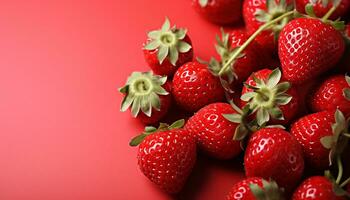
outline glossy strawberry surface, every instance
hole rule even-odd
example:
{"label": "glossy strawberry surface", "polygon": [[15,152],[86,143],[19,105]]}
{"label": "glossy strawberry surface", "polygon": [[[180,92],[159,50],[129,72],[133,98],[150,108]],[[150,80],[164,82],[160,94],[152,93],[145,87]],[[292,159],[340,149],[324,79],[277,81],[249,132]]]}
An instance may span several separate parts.
{"label": "glossy strawberry surface", "polygon": [[[188,52],[182,53],[180,52],[178,56],[179,56],[175,66],[171,64],[171,63],[168,57],[164,60],[162,64],[161,65],[157,57],[158,49],[152,50],[143,49],[145,60],[155,74],[161,75],[172,76],[179,67],[188,62],[192,61],[193,57],[193,48],[191,48]],[[191,45],[192,43],[190,38],[187,34],[183,40],[184,41]]]}
{"label": "glossy strawberry surface", "polygon": [[203,6],[198,2],[201,0],[192,0],[192,4],[195,10],[202,16],[208,20],[214,23],[224,25],[235,23],[239,22],[241,20],[242,16],[242,4],[241,0],[207,0],[207,4]]}
{"label": "glossy strawberry surface", "polygon": [[138,162],[140,169],[145,176],[168,193],[176,193],[180,191],[185,183],[186,180],[191,172],[196,160],[196,145],[194,140],[186,130],[178,129],[154,133],[146,137],[139,146],[138,155]]}
{"label": "glossy strawberry surface", "polygon": [[240,141],[234,141],[233,138],[237,124],[231,122],[224,118],[222,114],[232,114],[237,112],[227,103],[214,103],[204,107],[197,112],[194,116],[189,119],[185,126],[185,130],[186,129],[196,138],[198,146],[207,153],[212,156],[219,159],[228,159],[238,155],[242,150],[240,146]]}
{"label": "glossy strawberry surface", "polygon": [[304,167],[304,161],[301,147],[295,138],[282,129],[276,128],[263,128],[253,134],[248,143],[245,154],[244,161],[245,170],[247,177],[254,177],[256,176],[268,179],[271,178],[277,182],[279,186],[286,188],[287,191],[291,191],[298,183],[303,173]]}
{"label": "glossy strawberry surface", "polygon": [[292,200],[341,200],[346,199],[345,197],[341,197],[336,195],[333,191],[333,185],[326,177],[320,176],[314,176],[305,180],[296,190],[293,195]]}
{"label": "glossy strawberry surface", "polygon": [[179,68],[175,74],[173,80],[173,95],[175,100],[177,104],[186,110],[194,112],[198,110],[208,104],[220,101],[224,99],[224,91],[222,87],[218,78],[211,74],[208,69],[206,65],[195,62],[189,62]]}
{"label": "glossy strawberry surface", "polygon": [[286,80],[296,84],[304,83],[304,82],[316,77],[333,67],[339,61],[343,54],[345,49],[345,45],[344,40],[341,34],[331,26],[322,22],[321,20],[309,18],[298,18],[288,23],[283,29],[279,37],[279,56],[282,66],[283,74]]}
{"label": "glossy strawberry surface", "polygon": [[[312,4],[313,6],[314,12],[317,17],[322,17],[331,9],[333,5],[332,0],[329,0],[326,7],[323,5],[323,1],[321,0],[315,0],[317,1],[311,0],[296,0],[296,7],[299,12],[304,13],[305,13],[305,6],[308,4]],[[348,12],[350,8],[350,1],[348,0],[341,0],[340,3],[335,11],[331,16],[330,19],[336,20],[336,19],[345,17]]]}
{"label": "glossy strawberry surface", "polygon": [[334,75],[324,80],[315,90],[310,96],[309,100],[309,104],[313,112],[317,112],[327,110],[333,110],[338,109],[342,111],[344,115],[349,116],[350,114],[350,100],[346,99],[343,92],[345,88],[350,88],[350,85],[346,81],[344,75]]}
{"label": "glossy strawberry surface", "polygon": [[[288,104],[284,105],[280,105],[279,107],[283,113],[284,117],[284,120],[271,120],[271,124],[287,124],[295,118],[299,111],[299,102],[300,102],[298,93],[294,87],[291,87],[286,93],[292,97],[291,101]],[[253,80],[253,76],[254,76],[259,79],[266,81],[270,74],[271,74],[272,70],[268,69],[263,69],[261,70],[256,72],[251,75],[245,82],[247,85],[256,86],[256,82]],[[242,90],[242,95],[248,92],[253,91],[245,86],[244,86]],[[247,103],[248,102],[242,101],[241,102],[242,107],[244,107]],[[283,78],[280,82],[284,82]]]}
{"label": "glossy strawberry surface", "polygon": [[261,187],[263,186],[262,179],[262,178],[255,177],[251,177],[243,180],[235,184],[231,189],[229,193],[226,197],[226,200],[256,200],[256,198],[251,191],[249,186],[251,185],[249,184],[256,184],[260,186]]}
{"label": "glossy strawberry surface", "polygon": [[301,118],[297,121],[291,126],[291,133],[298,141],[302,145],[304,154],[305,160],[310,166],[319,169],[325,169],[329,167],[329,150],[322,146],[320,141],[322,137],[327,136],[333,135],[331,124],[335,122],[334,115],[334,111],[325,111],[307,115]]}

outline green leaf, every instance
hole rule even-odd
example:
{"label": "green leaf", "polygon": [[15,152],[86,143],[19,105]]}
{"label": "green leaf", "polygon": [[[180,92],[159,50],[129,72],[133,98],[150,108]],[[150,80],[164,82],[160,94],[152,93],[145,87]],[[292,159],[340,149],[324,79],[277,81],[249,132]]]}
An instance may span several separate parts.
{"label": "green leaf", "polygon": [[242,120],[242,116],[239,114],[222,114],[223,117],[229,121],[235,123],[240,124]]}
{"label": "green leaf", "polygon": [[170,59],[169,59],[171,64],[174,66],[176,66],[176,62],[178,61],[179,54],[175,46],[171,46],[173,47],[170,47]]}
{"label": "green leaf", "polygon": [[137,136],[132,139],[129,144],[131,146],[137,146],[149,135],[147,134],[141,134]]}
{"label": "green leaf", "polygon": [[350,86],[350,76],[346,75],[345,78],[345,79],[349,86]]}
{"label": "green leaf", "polygon": [[275,107],[271,109],[270,108],[269,112],[272,118],[275,119],[280,120],[284,120],[283,112],[282,112],[280,108],[276,107]]}
{"label": "green leaf", "polygon": [[160,99],[158,95],[154,93],[151,93],[150,96],[150,100],[152,107],[156,109],[158,111],[159,111],[161,106],[160,103]]}
{"label": "green leaf", "polygon": [[256,93],[254,92],[248,92],[246,93],[241,96],[241,100],[245,101],[246,102],[250,101],[252,98],[256,96]]}
{"label": "green leaf", "polygon": [[161,32],[158,30],[153,30],[155,31],[151,31],[148,33],[148,37],[151,39],[155,40],[159,38]]}
{"label": "green leaf", "polygon": [[292,100],[292,96],[286,95],[279,95],[281,96],[277,96],[275,100],[275,102],[279,105],[287,105]]}
{"label": "green leaf", "polygon": [[281,94],[287,92],[291,86],[292,85],[288,82],[283,82],[277,85],[277,94]]}
{"label": "green leaf", "polygon": [[121,109],[119,109],[123,112],[124,112],[130,107],[134,100],[134,96],[130,94],[128,95],[126,95],[123,100],[121,105]]}
{"label": "green leaf", "polygon": [[346,26],[344,21],[333,21],[332,23],[331,21],[331,25],[334,26],[332,27],[339,31],[341,31],[345,30],[345,28]]}
{"label": "green leaf", "polygon": [[177,29],[176,33],[175,33],[178,40],[183,40],[185,37],[187,33],[187,29]]}
{"label": "green leaf", "polygon": [[161,65],[167,56],[169,51],[169,48],[165,46],[160,46],[158,52],[157,57],[160,63]]}
{"label": "green leaf", "polygon": [[141,102],[141,98],[135,98],[132,105],[131,112],[133,117],[136,117],[138,114],[140,110]]}
{"label": "green leaf", "polygon": [[261,198],[261,200],[266,199],[266,196],[264,191],[263,190],[259,185],[255,184],[250,184],[249,187],[255,198],[260,200]]}
{"label": "green leaf", "polygon": [[314,10],[314,6],[310,3],[305,6],[305,10],[306,14],[310,16],[311,17],[317,18],[316,17]]}
{"label": "green leaf", "polygon": [[343,94],[346,99],[350,101],[350,88],[344,88],[343,90]]}
{"label": "green leaf", "polygon": [[233,138],[234,141],[240,141],[244,140],[245,136],[246,138],[249,132],[243,124],[241,124],[236,127],[235,132]]}
{"label": "green leaf", "polygon": [[326,137],[322,137],[320,140],[321,143],[323,147],[327,149],[331,149],[333,144],[333,136],[324,136]]}
{"label": "green leaf", "polygon": [[257,122],[259,126],[261,126],[265,124],[265,123],[269,121],[270,117],[269,118],[269,114],[267,110],[262,108],[263,109],[258,109],[257,114]]}
{"label": "green leaf", "polygon": [[120,92],[124,94],[127,94],[128,93],[129,85],[126,85],[118,89],[119,91]]}
{"label": "green leaf", "polygon": [[208,3],[208,0],[199,0],[199,5],[202,7],[206,7]]}
{"label": "green leaf", "polygon": [[148,133],[152,133],[158,130],[157,129],[157,128],[150,126],[146,126],[145,128],[145,132]]}
{"label": "green leaf", "polygon": [[277,85],[281,78],[281,72],[277,67],[276,69],[272,71],[272,72],[269,76],[267,82],[267,86],[271,88]]}
{"label": "green leaf", "polygon": [[182,128],[184,126],[185,122],[185,120],[183,119],[176,121],[168,127],[169,130]]}
{"label": "green leaf", "polygon": [[188,52],[192,47],[191,46],[191,45],[183,41],[179,41],[178,46],[178,48],[179,52],[184,53]]}
{"label": "green leaf", "polygon": [[337,195],[335,196],[339,196],[338,197],[347,195],[347,192],[338,185],[339,184],[334,183],[333,186],[333,192]]}
{"label": "green leaf", "polygon": [[157,49],[160,45],[159,41],[157,40],[154,40],[150,41],[150,42],[146,44],[144,48],[147,50],[152,50]]}
{"label": "green leaf", "polygon": [[159,86],[154,86],[154,92],[159,95],[167,95],[170,93],[166,91],[163,87]]}
{"label": "green leaf", "polygon": [[166,17],[165,21],[162,26],[161,31],[164,32],[168,31],[170,28],[170,22],[168,18]]}
{"label": "green leaf", "polygon": [[148,96],[143,96],[141,102],[141,110],[146,116],[150,117],[152,112],[151,102],[149,101]]}

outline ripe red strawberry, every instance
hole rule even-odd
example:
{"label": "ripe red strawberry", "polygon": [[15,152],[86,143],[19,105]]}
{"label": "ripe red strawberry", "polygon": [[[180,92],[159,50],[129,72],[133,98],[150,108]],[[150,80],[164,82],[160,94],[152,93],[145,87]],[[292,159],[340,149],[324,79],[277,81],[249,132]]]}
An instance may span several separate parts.
{"label": "ripe red strawberry", "polygon": [[218,78],[211,74],[206,65],[195,62],[189,62],[179,68],[176,72],[173,79],[173,95],[178,105],[188,111],[196,111],[208,104],[220,101],[224,99],[224,91],[222,87]]}
{"label": "ripe red strawberry", "polygon": [[247,177],[255,177],[270,178],[276,181],[280,187],[284,187],[287,191],[291,191],[301,178],[304,168],[304,163],[302,149],[295,138],[293,137],[287,132],[279,128],[263,128],[254,133],[250,139],[245,153],[244,162],[245,170]]}
{"label": "ripe red strawberry", "polygon": [[161,124],[158,130],[153,127],[146,127],[144,133],[134,138],[130,143],[131,146],[135,146],[139,145],[138,156],[137,155],[139,168],[145,176],[162,189],[169,193],[176,193],[181,190],[191,172],[196,160],[196,145],[194,139],[189,134],[187,130],[179,129],[184,125],[184,120],[179,120],[171,125]]}
{"label": "ripe red strawberry", "polygon": [[[263,0],[244,0],[243,7],[243,16],[246,26],[249,35],[253,34],[254,32],[258,30],[260,26],[274,19],[282,14],[294,9],[293,8],[292,1],[288,0],[289,1],[277,1],[273,0],[269,1]],[[271,29],[264,31],[258,35],[255,39],[257,43],[264,47],[264,50],[272,53],[276,51],[277,47],[277,42],[275,42],[275,33],[278,33],[289,20],[289,18],[287,18],[281,22],[277,25],[271,26]]]}
{"label": "ripe red strawberry", "polygon": [[226,114],[232,114],[237,113],[229,104],[225,103],[214,103],[206,106],[201,109],[190,118],[184,127],[196,138],[199,149],[200,148],[212,156],[219,159],[229,159],[233,157],[238,155],[242,150],[240,146],[240,141],[234,141],[233,138],[236,129],[239,124],[228,121],[224,116]]}
{"label": "ripe red strawberry", "polygon": [[170,93],[171,91],[171,83],[168,81],[166,76],[161,76],[155,75],[151,72],[133,72],[129,77],[126,83],[127,84],[118,90],[125,95],[121,105],[121,111],[123,112],[130,108],[131,110],[132,116],[138,119],[142,122],[146,124],[152,124],[157,122],[166,115],[171,105],[172,98]]}
{"label": "ripe red strawberry", "polygon": [[192,0],[192,4],[196,11],[205,18],[210,21],[217,24],[224,25],[236,23],[240,21],[242,17],[241,12],[242,14],[242,4],[240,0]]}
{"label": "ripe red strawberry", "polygon": [[291,127],[291,133],[298,141],[302,145],[304,154],[305,160],[310,166],[316,169],[327,169],[334,159],[334,157],[342,153],[347,144],[348,138],[342,134],[349,132],[348,131],[348,123],[342,113],[338,109],[335,113],[334,109],[333,111],[324,111],[312,114],[307,115],[303,117],[294,123]]}
{"label": "ripe red strawberry", "polygon": [[252,200],[263,199],[280,200],[284,199],[283,196],[283,192],[280,188],[279,190],[277,183],[273,181],[267,181],[262,178],[255,177],[251,177],[243,180],[235,184],[232,188],[230,192],[226,197],[226,200]]}
{"label": "ripe red strawberry", "polygon": [[259,127],[269,122],[273,124],[288,124],[298,113],[299,101],[299,97],[294,87],[293,87],[287,82],[283,82],[283,79],[281,79],[281,73],[278,68],[274,70],[264,69],[259,71],[252,74],[245,83],[245,86],[243,87],[241,99],[242,101],[242,107],[248,104],[253,113],[256,113],[256,117]]}
{"label": "ripe red strawberry", "polygon": [[347,48],[344,54],[338,67],[340,71],[345,72],[349,72],[350,70],[350,24],[348,24],[345,29],[343,33],[345,40],[346,40]]}
{"label": "ripe red strawberry", "polygon": [[187,34],[187,30],[182,28],[170,27],[170,23],[168,19],[166,19],[161,29],[152,31],[148,33],[148,39],[143,49],[144,56],[146,61],[151,68],[155,74],[170,76],[174,74],[178,67],[179,67],[187,62],[192,61],[193,57],[193,49],[191,45],[191,40]]}
{"label": "ripe red strawberry", "polygon": [[317,112],[327,110],[333,110],[337,109],[337,108],[343,112],[345,116],[350,116],[350,77],[342,75],[335,75],[328,78],[321,83],[310,96],[309,100],[309,104],[313,112]]}
{"label": "ripe red strawberry", "polygon": [[321,176],[314,176],[305,180],[296,190],[293,195],[292,200],[340,200],[347,199],[343,196],[338,196],[334,191],[334,185],[330,180],[325,177]]}
{"label": "ripe red strawberry", "polygon": [[[333,1],[335,0],[296,0],[296,7],[299,12],[304,13],[305,13],[305,8],[307,4],[311,4],[313,7],[314,12],[317,17],[323,17],[333,6]],[[345,16],[349,10],[350,6],[350,1],[348,0],[340,0],[340,4],[338,5],[336,10],[334,12],[329,18],[335,20],[339,18],[345,17]]]}
{"label": "ripe red strawberry", "polygon": [[[224,87],[228,89],[234,89],[236,85],[240,84],[253,72],[257,70],[266,63],[267,63],[266,59],[263,55],[261,47],[253,41],[244,50],[241,54],[235,61],[231,63],[230,67],[222,74],[220,76],[228,82],[226,86],[224,83]],[[222,29],[222,35],[220,39],[218,35],[216,39],[217,41],[216,48],[217,52],[220,56],[221,60],[219,61],[213,58],[210,60],[209,67],[213,74],[219,76],[219,73],[223,66],[236,51],[249,37],[245,31],[238,29],[225,33]]]}
{"label": "ripe red strawberry", "polygon": [[298,18],[288,23],[283,29],[279,37],[279,57],[281,61],[284,78],[293,83],[299,84],[316,77],[322,73],[332,68],[339,61],[343,54],[345,49],[345,44],[341,34],[330,25],[323,23],[321,20],[312,18]]}

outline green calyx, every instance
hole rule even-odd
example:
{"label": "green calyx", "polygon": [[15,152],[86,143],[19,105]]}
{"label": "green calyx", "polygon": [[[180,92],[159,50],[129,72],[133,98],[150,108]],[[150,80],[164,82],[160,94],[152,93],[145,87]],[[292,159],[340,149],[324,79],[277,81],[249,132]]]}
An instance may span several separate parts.
{"label": "green calyx", "polygon": [[[294,9],[294,5],[292,4],[288,4],[286,0],[282,0],[278,2],[275,0],[267,0],[266,3],[267,11],[260,9],[256,11],[255,15],[257,20],[264,23],[267,23]],[[270,30],[272,30],[275,34],[276,32],[276,39],[278,34],[282,29],[292,18],[291,16],[284,18],[280,21],[277,23],[270,26]]]}
{"label": "green calyx", "polygon": [[165,123],[160,123],[159,127],[157,128],[150,126],[146,126],[143,133],[135,137],[130,141],[129,145],[132,146],[137,146],[148,136],[156,132],[162,131],[166,131],[175,129],[179,129],[183,127],[185,122],[184,118],[180,120],[176,121],[170,125],[169,125]]}
{"label": "green calyx", "polygon": [[250,184],[249,186],[252,193],[257,200],[282,200],[284,199],[283,194],[284,193],[283,189],[280,189],[275,181],[269,180],[271,181],[267,181],[263,179],[262,181],[263,185],[261,188],[258,184]]}
{"label": "green calyx", "polygon": [[203,8],[207,6],[209,0],[198,0],[200,6]]}
{"label": "green calyx", "polygon": [[127,81],[126,85],[118,90],[125,95],[121,105],[121,111],[123,112],[127,110],[127,109],[131,107],[131,112],[134,118],[139,114],[140,110],[149,117],[152,115],[152,108],[153,108],[159,111],[161,106],[159,95],[170,95],[162,86],[167,82],[167,76],[161,76],[155,75],[151,72],[133,72]]}
{"label": "green calyx", "polygon": [[350,101],[350,77],[346,75],[345,77],[347,84],[348,82],[349,88],[344,88],[343,90],[343,94],[346,99]]}
{"label": "green calyx", "polygon": [[279,83],[281,79],[281,72],[278,68],[273,70],[266,81],[257,78],[253,76],[256,86],[253,86],[245,84],[246,87],[252,90],[251,92],[248,92],[241,96],[241,100],[249,103],[247,103],[252,111],[252,114],[256,112],[256,116],[257,122],[259,126],[264,126],[270,119],[270,115],[273,119],[280,120],[284,120],[283,114],[279,107],[279,106],[283,105],[287,105],[291,101],[292,97],[286,93],[291,86],[290,82],[285,82]]}
{"label": "green calyx", "polygon": [[144,48],[147,50],[158,50],[157,55],[160,64],[162,64],[167,56],[169,60],[172,65],[175,66],[179,56],[179,53],[184,53],[188,52],[192,48],[191,45],[184,41],[183,41],[186,35],[187,31],[186,29],[176,28],[175,26],[171,27],[167,17],[160,30],[155,30],[148,33],[149,41]]}
{"label": "green calyx", "polygon": [[[340,185],[340,181],[342,180],[338,179],[342,177],[340,176],[337,177],[338,180],[337,181],[329,170],[327,170],[324,172],[324,176],[332,183],[332,189],[335,195],[339,197],[343,196],[349,198],[350,198],[350,194],[342,188],[345,187],[350,179],[346,180],[342,183]],[[339,175],[342,175],[342,171],[340,174],[338,171]]]}
{"label": "green calyx", "polygon": [[320,141],[323,147],[330,150],[329,157],[329,162],[331,166],[336,156],[340,156],[343,152],[349,142],[350,133],[349,128],[350,122],[350,118],[346,119],[341,111],[337,109],[334,115],[335,119],[335,123],[333,124],[332,125],[332,129],[333,135],[327,136],[321,138]]}
{"label": "green calyx", "polygon": [[221,39],[217,34],[216,36],[216,40],[217,44],[215,46],[217,52],[220,57],[221,61],[216,60],[215,58],[210,58],[212,59],[208,63],[204,62],[204,64],[207,64],[210,71],[214,76],[219,76],[222,85],[226,90],[226,91],[230,90],[230,84],[239,78],[235,72],[235,70],[234,65],[236,60],[245,56],[242,52],[237,56],[235,61],[229,63],[229,67],[226,68],[223,72],[221,71],[223,66],[229,61],[230,57],[234,55],[239,48],[239,47],[232,48],[230,43],[229,42],[229,38],[231,36],[222,29],[221,30],[221,34],[222,32]]}

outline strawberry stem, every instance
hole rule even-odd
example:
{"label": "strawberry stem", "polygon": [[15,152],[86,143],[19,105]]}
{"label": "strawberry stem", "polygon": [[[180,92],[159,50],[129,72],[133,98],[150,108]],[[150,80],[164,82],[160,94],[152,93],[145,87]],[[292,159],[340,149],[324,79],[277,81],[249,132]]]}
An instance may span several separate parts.
{"label": "strawberry stem", "polygon": [[342,183],[340,185],[341,188],[345,187],[346,185],[350,183],[350,177],[347,179]]}
{"label": "strawberry stem", "polygon": [[338,6],[332,6],[332,8],[323,16],[322,21],[325,22],[327,21],[329,17],[333,14],[337,7]]}
{"label": "strawberry stem", "polygon": [[337,159],[338,171],[338,175],[336,181],[337,184],[339,185],[343,175],[343,167],[341,159],[341,156],[339,155],[338,154]]}
{"label": "strawberry stem", "polygon": [[221,69],[219,72],[219,76],[222,76],[227,70],[230,66],[231,63],[241,54],[244,49],[246,49],[249,44],[263,31],[267,29],[272,25],[280,21],[289,16],[293,15],[296,12],[294,11],[290,11],[286,13],[269,22],[266,23],[259,27],[259,29],[246,40],[244,44],[241,46],[239,48],[230,58]]}

